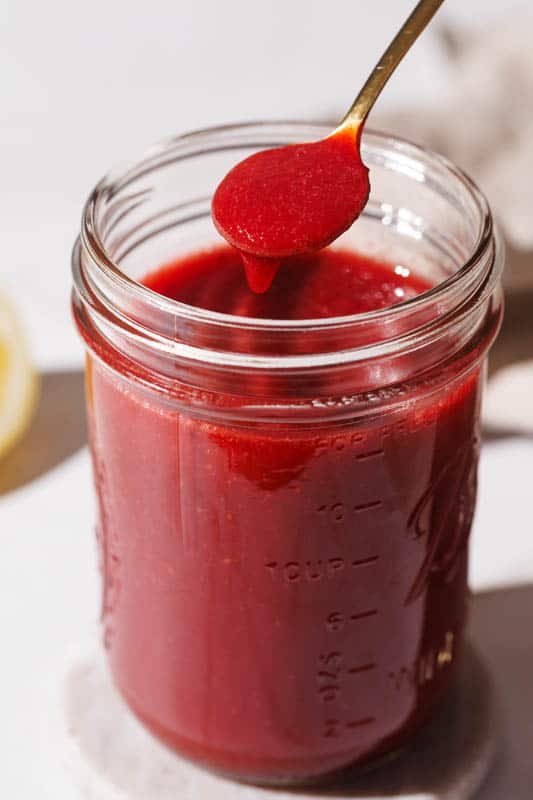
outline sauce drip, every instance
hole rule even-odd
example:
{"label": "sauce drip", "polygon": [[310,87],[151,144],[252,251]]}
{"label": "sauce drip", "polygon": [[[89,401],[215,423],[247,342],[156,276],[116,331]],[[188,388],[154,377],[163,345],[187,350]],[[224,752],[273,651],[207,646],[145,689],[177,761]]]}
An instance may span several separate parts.
{"label": "sauce drip", "polygon": [[288,257],[267,294],[257,294],[249,291],[238,252],[225,244],[211,250],[197,253],[166,265],[148,276],[143,282],[146,286],[172,299],[211,311],[242,316],[266,319],[313,319],[364,313],[393,305],[413,297],[432,287],[428,282],[405,267],[380,262],[351,250],[328,248],[311,254]]}

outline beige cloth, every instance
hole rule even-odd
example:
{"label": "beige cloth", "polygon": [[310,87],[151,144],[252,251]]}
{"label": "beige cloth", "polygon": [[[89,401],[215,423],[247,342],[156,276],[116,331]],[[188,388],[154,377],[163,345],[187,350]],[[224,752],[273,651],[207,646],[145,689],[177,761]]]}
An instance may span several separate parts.
{"label": "beige cloth", "polygon": [[448,56],[451,76],[450,97],[442,97],[442,107],[413,108],[377,119],[380,124],[397,133],[424,144],[448,156],[474,177],[488,197],[507,244],[507,257],[504,281],[506,292],[506,315],[503,328],[491,354],[491,375],[485,405],[484,420],[489,431],[533,433],[533,398],[533,369],[533,45],[533,15],[501,20],[495,27],[467,34],[441,27],[442,41]]}

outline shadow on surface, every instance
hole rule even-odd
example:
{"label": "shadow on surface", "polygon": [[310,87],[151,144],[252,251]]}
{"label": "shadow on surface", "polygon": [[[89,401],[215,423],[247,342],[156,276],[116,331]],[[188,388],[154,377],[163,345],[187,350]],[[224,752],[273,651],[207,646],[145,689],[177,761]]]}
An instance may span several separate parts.
{"label": "shadow on surface", "polygon": [[41,377],[41,392],[38,407],[31,425],[25,436],[0,463],[0,496],[21,487],[39,477],[71,456],[83,446],[86,440],[84,385],[84,375],[82,371],[59,371],[44,373]]}
{"label": "shadow on surface", "polygon": [[436,715],[417,735],[405,750],[376,766],[374,770],[361,774],[361,768],[348,769],[326,787],[306,788],[293,793],[311,797],[352,798],[358,800],[405,798],[432,798],[446,800],[465,798],[479,787],[490,766],[498,737],[492,690],[486,669],[471,648],[466,648],[460,671],[460,677]]}
{"label": "shadow on surface", "polygon": [[489,669],[497,691],[498,701],[502,709],[504,732],[504,745],[484,787],[476,796],[476,800],[531,800],[533,793],[533,628],[533,584],[475,595],[471,615],[470,634]]}
{"label": "shadow on surface", "polygon": [[401,757],[358,779],[351,779],[347,771],[326,789],[304,789],[300,792],[280,789],[256,789],[244,784],[233,783],[201,769],[177,757],[146,730],[130,711],[114,686],[100,648],[93,645],[80,650],[65,673],[63,688],[62,725],[69,742],[68,768],[71,774],[86,774],[89,788],[97,788],[107,797],[106,788],[127,798],[149,798],[153,800],[216,800],[252,800],[287,800],[299,797],[359,798],[382,800],[386,798],[431,798],[449,800],[463,798],[462,788],[477,786],[490,760],[494,738],[492,697],[486,671],[471,648],[467,648],[462,667],[462,677],[439,716]]}
{"label": "shadow on surface", "polygon": [[[533,360],[533,251],[520,251],[506,243],[506,266],[504,276],[505,298],[505,312],[500,332],[490,351],[489,360],[489,382],[501,370],[513,365]],[[496,428],[485,424],[483,433],[485,441],[489,441],[525,435],[524,430],[516,430],[513,425]],[[509,396],[509,402],[513,403],[513,397]]]}
{"label": "shadow on surface", "polygon": [[[529,290],[507,290],[505,294],[505,312],[501,330],[490,352],[489,361],[489,376],[510,365],[533,359],[533,288]],[[533,258],[531,268],[533,276]]]}
{"label": "shadow on surface", "polygon": [[[530,755],[533,736],[533,637],[530,620],[533,609],[533,585],[478,594],[473,597],[469,635],[482,661],[467,647],[461,678],[436,719],[422,731],[404,754],[374,772],[357,777],[347,771],[332,785],[291,791],[257,790],[257,795],[266,798],[353,798],[432,798],[444,800],[466,800],[473,785],[478,783],[490,755],[491,731],[495,718],[499,722],[496,739],[498,754],[484,784],[475,796],[477,800],[530,800],[533,783],[533,760]],[[78,759],[71,766],[84,769],[97,780],[104,776],[111,786],[129,797],[146,797],[170,800],[179,797],[253,797],[256,790],[215,777],[176,757],[144,729],[127,708],[114,687],[100,649],[90,645],[72,664],[64,679],[64,728],[72,747],[69,752]],[[502,713],[495,716],[488,689],[487,668],[496,690],[497,705]],[[139,769],[131,770],[131,763],[139,764]]]}
{"label": "shadow on surface", "polygon": [[[469,636],[489,671],[496,690],[497,704],[500,710],[502,729],[498,754],[484,784],[475,796],[475,800],[531,800],[533,783],[533,760],[531,755],[533,743],[533,631],[531,623],[533,615],[533,584],[475,594],[472,603]],[[382,773],[378,770],[374,775],[370,774],[352,782],[347,773],[343,785],[321,791],[317,789],[313,793],[318,796],[369,797],[398,796],[383,793]],[[431,733],[431,726],[422,732],[420,747],[416,742],[414,752],[405,755],[412,760],[413,780],[398,789],[412,792],[417,796],[441,796],[435,785],[428,782],[423,773],[436,774],[423,762],[425,732]],[[470,698],[467,702],[472,728],[480,724]],[[469,794],[449,794],[444,790],[442,797],[465,797]],[[384,767],[382,771],[394,770],[394,762],[388,767]],[[442,741],[442,750],[446,752],[447,744]],[[314,794],[308,789],[305,794]]]}

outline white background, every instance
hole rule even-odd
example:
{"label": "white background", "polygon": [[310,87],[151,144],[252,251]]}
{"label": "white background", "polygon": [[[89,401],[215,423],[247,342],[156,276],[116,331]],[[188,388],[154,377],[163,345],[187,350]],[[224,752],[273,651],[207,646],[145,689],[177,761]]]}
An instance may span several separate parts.
{"label": "white background", "polygon": [[[94,182],[112,163],[135,155],[154,140],[198,126],[254,118],[336,118],[349,103],[390,36],[412,6],[411,0],[224,0],[154,0],[150,2],[2,0],[0,14],[0,284],[9,291],[23,316],[36,364],[43,370],[80,367],[83,354],[69,318],[69,252],[78,228],[81,205]],[[47,769],[36,769],[37,719],[43,704],[43,687],[68,644],[86,636],[95,620],[98,607],[92,534],[92,502],[87,452],[83,450],[27,486],[0,498],[0,628],[3,637],[0,646],[0,797],[19,799],[43,797]],[[476,589],[533,578],[526,523],[532,459],[531,440],[488,444],[483,453],[481,493],[474,538],[473,582]],[[383,109],[417,100],[446,103],[447,73],[438,38],[433,29],[417,44],[380,101]],[[528,3],[508,0],[448,0],[440,14],[442,22],[475,26]]]}

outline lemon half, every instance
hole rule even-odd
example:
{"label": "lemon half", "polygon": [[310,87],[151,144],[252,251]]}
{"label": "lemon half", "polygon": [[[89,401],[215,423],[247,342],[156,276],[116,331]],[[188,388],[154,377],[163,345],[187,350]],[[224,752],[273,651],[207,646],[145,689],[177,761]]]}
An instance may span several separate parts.
{"label": "lemon half", "polygon": [[29,357],[26,341],[15,313],[4,294],[0,294],[0,459],[13,447],[23,434],[31,421],[36,404],[38,392],[37,387],[38,382]]}

